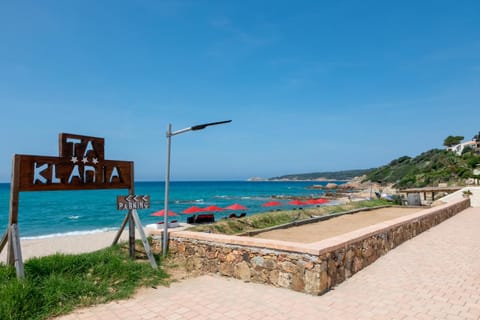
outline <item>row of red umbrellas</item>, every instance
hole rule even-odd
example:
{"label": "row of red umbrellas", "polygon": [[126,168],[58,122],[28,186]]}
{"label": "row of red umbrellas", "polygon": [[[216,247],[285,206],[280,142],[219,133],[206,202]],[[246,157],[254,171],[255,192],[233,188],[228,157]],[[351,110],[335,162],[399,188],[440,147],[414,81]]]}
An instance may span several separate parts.
{"label": "row of red umbrellas", "polygon": [[[195,206],[190,207],[182,211],[183,214],[192,214],[202,212],[211,212],[227,210],[247,210],[247,207],[244,206],[236,203],[224,208],[213,205],[203,208]],[[309,205],[322,204],[328,202],[328,200],[321,198],[317,199],[310,199],[305,201],[297,200],[293,200],[287,203],[289,204],[294,205]],[[276,201],[270,201],[261,205],[266,207],[279,206],[284,204],[282,202]],[[165,212],[163,208],[162,210],[155,212],[150,215],[154,216],[164,216]],[[175,212],[169,211],[167,216],[179,216]]]}
{"label": "row of red umbrellas", "polygon": [[[244,206],[239,204],[234,204],[227,207],[223,208],[213,205],[203,208],[202,208],[195,206],[190,207],[182,211],[183,214],[192,214],[200,212],[211,212],[227,210],[247,210],[247,207]],[[155,216],[164,216],[165,212],[163,208],[162,210],[156,212],[150,215]],[[176,212],[169,211],[167,216],[177,216]]]}

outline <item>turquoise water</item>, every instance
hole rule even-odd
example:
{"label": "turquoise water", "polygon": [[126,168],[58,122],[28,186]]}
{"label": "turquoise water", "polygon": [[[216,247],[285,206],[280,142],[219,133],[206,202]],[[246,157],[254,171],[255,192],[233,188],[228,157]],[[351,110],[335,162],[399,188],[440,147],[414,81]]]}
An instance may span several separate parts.
{"label": "turquoise water", "polygon": [[[95,232],[118,229],[127,211],[117,211],[116,206],[116,195],[128,195],[128,190],[98,190],[94,191],[64,191],[24,192],[20,193],[19,218],[19,230],[22,238],[33,238],[49,236]],[[256,214],[270,210],[261,205],[276,196],[308,196],[319,197],[324,193],[320,190],[307,189],[314,184],[327,184],[323,182],[258,182],[236,181],[209,181],[207,182],[171,182],[170,187],[170,209],[180,215],[174,218],[184,222],[189,215],[180,214],[182,210],[194,205],[201,207],[212,205],[223,207],[238,203],[247,207],[247,215]],[[150,214],[163,208],[164,194],[164,182],[139,182],[135,184],[136,194],[151,195],[151,209],[138,210],[143,225],[160,221],[164,217],[152,217]],[[2,235],[8,224],[8,214],[10,190],[9,184],[0,184],[0,231]],[[215,214],[217,219],[228,215],[234,211],[224,211]],[[281,201],[284,205],[277,208],[290,208],[286,201]]]}

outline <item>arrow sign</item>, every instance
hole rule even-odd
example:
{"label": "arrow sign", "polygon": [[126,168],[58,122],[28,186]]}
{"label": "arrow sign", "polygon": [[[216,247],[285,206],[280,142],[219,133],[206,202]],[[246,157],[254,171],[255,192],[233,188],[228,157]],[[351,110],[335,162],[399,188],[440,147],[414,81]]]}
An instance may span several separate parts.
{"label": "arrow sign", "polygon": [[150,207],[150,196],[148,195],[129,195],[127,196],[117,196],[117,209],[120,210],[145,209]]}

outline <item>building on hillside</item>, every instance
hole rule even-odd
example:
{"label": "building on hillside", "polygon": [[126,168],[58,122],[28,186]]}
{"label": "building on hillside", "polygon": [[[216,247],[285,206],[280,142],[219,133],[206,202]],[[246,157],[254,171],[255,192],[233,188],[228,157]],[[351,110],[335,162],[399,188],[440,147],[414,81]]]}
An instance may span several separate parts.
{"label": "building on hillside", "polygon": [[480,152],[480,131],[478,134],[473,137],[472,141],[475,141],[476,142],[476,146],[474,146],[474,148],[476,152]]}
{"label": "building on hillside", "polygon": [[470,147],[474,152],[479,153],[480,153],[480,131],[478,134],[473,137],[471,141],[463,142],[453,146],[447,147],[447,150],[455,152],[457,155],[461,155],[463,152],[465,148]]}
{"label": "building on hillside", "polygon": [[457,155],[461,155],[464,149],[468,146],[475,150],[480,150],[480,142],[478,142],[474,140],[470,141],[469,141],[458,144],[454,146],[448,147],[447,146],[447,150],[455,152]]}

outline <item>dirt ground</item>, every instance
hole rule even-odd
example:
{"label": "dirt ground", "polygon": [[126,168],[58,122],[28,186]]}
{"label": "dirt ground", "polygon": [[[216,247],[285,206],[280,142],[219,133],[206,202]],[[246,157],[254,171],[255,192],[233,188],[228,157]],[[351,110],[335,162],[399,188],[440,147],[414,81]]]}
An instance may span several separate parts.
{"label": "dirt ground", "polygon": [[310,243],[315,242],[346,233],[381,222],[389,220],[420,211],[420,208],[385,208],[375,210],[360,212],[353,214],[349,214],[323,221],[289,228],[270,231],[259,234],[253,237],[268,239],[273,239],[287,241],[306,243]]}

